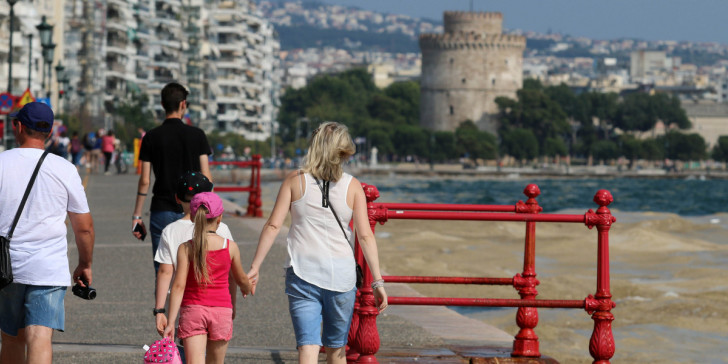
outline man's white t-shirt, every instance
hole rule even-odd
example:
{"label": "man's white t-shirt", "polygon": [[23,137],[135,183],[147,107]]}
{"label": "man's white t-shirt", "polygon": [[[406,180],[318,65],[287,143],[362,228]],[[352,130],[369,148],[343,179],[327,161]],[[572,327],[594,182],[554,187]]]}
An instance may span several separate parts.
{"label": "man's white t-shirt", "polygon": [[[193,238],[194,228],[194,221],[184,219],[180,219],[164,227],[162,232],[159,245],[154,260],[159,263],[164,264],[173,264],[175,271],[177,267],[177,253],[179,246]],[[234,241],[227,225],[221,222],[217,229],[216,233],[222,237]]]}
{"label": "man's white t-shirt", "polygon": [[[67,229],[65,223],[67,212],[86,213],[90,212],[86,196],[81,179],[74,165],[61,157],[53,154],[48,154],[42,164],[10,242],[10,254],[15,282],[29,285],[50,286],[69,286],[71,282],[67,252]],[[34,148],[16,148],[0,153],[0,234],[7,236],[31,176],[44,150]]]}

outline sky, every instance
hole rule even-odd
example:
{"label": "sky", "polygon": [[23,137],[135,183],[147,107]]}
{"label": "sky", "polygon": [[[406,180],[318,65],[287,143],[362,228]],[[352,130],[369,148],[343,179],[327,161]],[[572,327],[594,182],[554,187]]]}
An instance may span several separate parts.
{"label": "sky", "polygon": [[[474,11],[498,11],[504,14],[504,28],[545,33],[549,31],[601,40],[621,38],[634,38],[648,40],[666,40],[728,43],[728,0],[498,0],[472,0]],[[401,14],[442,21],[442,13],[447,10],[470,10],[470,0],[317,0],[324,3],[344,5],[386,13]]]}

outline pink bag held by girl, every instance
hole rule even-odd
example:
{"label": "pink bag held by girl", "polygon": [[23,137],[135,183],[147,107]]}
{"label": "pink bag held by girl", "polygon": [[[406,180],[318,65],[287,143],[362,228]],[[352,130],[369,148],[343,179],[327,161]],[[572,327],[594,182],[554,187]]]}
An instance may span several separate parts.
{"label": "pink bag held by girl", "polygon": [[158,363],[183,364],[177,346],[168,336],[164,338],[156,341],[149,347],[145,346],[146,352],[144,358],[144,363],[149,364]]}

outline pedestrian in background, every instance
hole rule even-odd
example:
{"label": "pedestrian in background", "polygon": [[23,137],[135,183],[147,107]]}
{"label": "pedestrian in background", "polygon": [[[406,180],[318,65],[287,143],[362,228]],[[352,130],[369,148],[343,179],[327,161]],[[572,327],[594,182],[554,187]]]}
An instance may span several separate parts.
{"label": "pedestrian in background", "polygon": [[72,163],[78,168],[79,168],[83,150],[83,144],[79,138],[79,134],[77,131],[73,131],[70,143],[70,150]]}
{"label": "pedestrian in background", "polygon": [[[161,102],[166,114],[166,119],[161,125],[150,130],[143,137],[139,155],[139,159],[142,165],[135,205],[132,216],[132,228],[139,224],[143,225],[141,213],[150,186],[151,171],[154,171],[155,180],[150,211],[150,232],[152,243],[152,258],[156,255],[161,233],[166,226],[184,216],[182,208],[175,200],[176,182],[180,175],[188,171],[199,171],[212,181],[207,159],[210,149],[205,133],[201,129],[184,124],[182,120],[187,110],[187,97],[189,93],[183,86],[177,83],[169,83],[161,90]],[[143,234],[133,231],[135,237],[140,240]],[[154,262],[155,276],[159,268],[159,263]]]}
{"label": "pedestrian in background", "polygon": [[[10,115],[16,140],[20,147],[0,153],[0,204],[4,212],[0,215],[0,232],[6,236],[31,176],[40,158],[45,155],[11,240],[10,251],[14,282],[0,290],[0,328],[2,335],[1,363],[52,363],[52,330],[64,331],[65,322],[64,296],[72,280],[84,286],[92,284],[92,258],[94,243],[94,228],[83,185],[76,169],[67,160],[44,151],[44,142],[49,138],[55,116],[49,106],[39,102],[27,103],[19,112]],[[72,276],[69,272],[67,233],[65,221],[68,216],[80,258]]]}
{"label": "pedestrian in background", "polygon": [[376,241],[369,223],[364,192],[360,182],[342,170],[342,166],[356,151],[346,126],[333,122],[325,122],[314,131],[303,168],[288,175],[282,183],[272,212],[261,233],[255,255],[249,272],[254,294],[259,280],[260,267],[282,226],[287,214],[291,211],[291,224],[287,238],[288,254],[286,265],[286,292],[289,302],[289,310],[295,333],[300,363],[317,363],[320,346],[326,347],[327,363],[346,363],[345,346],[353,312],[356,294],[356,264],[353,253],[354,245],[353,233],[349,228],[349,223],[353,220],[364,255],[374,280],[372,284],[377,306],[381,312],[387,307],[387,297],[380,271]]}
{"label": "pedestrian in background", "polygon": [[112,160],[112,158],[115,148],[115,139],[113,130],[109,130],[102,138],[101,143],[101,150],[104,156],[104,166],[105,164],[104,172],[106,176],[112,173],[109,170],[109,166]]}

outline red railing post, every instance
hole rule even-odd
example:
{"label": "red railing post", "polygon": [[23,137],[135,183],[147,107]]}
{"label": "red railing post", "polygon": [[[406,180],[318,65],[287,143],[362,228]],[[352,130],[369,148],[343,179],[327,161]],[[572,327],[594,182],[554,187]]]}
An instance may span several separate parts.
{"label": "red railing post", "polygon": [[594,359],[593,364],[610,364],[609,360],[615,353],[615,344],[612,332],[611,324],[614,319],[611,309],[617,305],[611,300],[609,258],[609,233],[612,223],[616,222],[616,218],[611,213],[607,206],[614,200],[611,194],[608,190],[599,190],[593,200],[600,206],[595,214],[590,208],[586,215],[586,224],[590,229],[596,226],[598,231],[597,278],[597,288],[595,296],[589,295],[586,300],[586,311],[591,314],[594,321],[594,329],[590,339],[589,352]]}
{"label": "red railing post", "polygon": [[256,191],[256,196],[254,212],[255,217],[263,217],[262,206],[262,198],[261,177],[261,173],[262,163],[260,154],[253,155],[254,164],[252,168],[255,170],[256,178],[256,184],[253,189]]}
{"label": "red railing post", "polygon": [[[360,306],[358,312],[359,319],[357,331],[353,349],[360,353],[355,363],[379,363],[374,355],[378,352],[380,345],[380,340],[376,324],[376,320],[378,313],[374,296],[371,287],[372,277],[366,260],[362,258],[363,282],[363,286],[359,289],[360,297]],[[375,229],[376,222],[384,223],[386,220],[386,211],[385,213],[375,206],[374,202],[379,196],[378,190],[375,186],[362,183],[366,197],[370,226],[373,233]]]}
{"label": "red railing post", "polygon": [[[353,315],[347,338],[348,345],[346,356],[347,363],[354,363],[358,359],[360,354],[357,347],[354,346],[359,328],[359,322],[360,318],[359,315],[361,295],[361,291],[357,289]],[[363,267],[363,255],[359,243],[358,238],[355,234],[355,245],[354,256],[356,263]]]}
{"label": "red railing post", "polygon": [[[538,312],[536,307],[519,307],[517,312],[516,321],[520,329],[515,338],[513,345],[512,356],[527,357],[540,357],[538,337],[534,330],[538,323]],[[523,272],[515,276],[513,282],[514,287],[518,290],[521,299],[535,299],[538,293],[536,287],[540,282],[536,279],[535,264],[535,230],[536,226],[534,221],[527,221],[526,225],[524,255]],[[536,214],[541,212],[542,210],[535,198],[541,193],[538,186],[534,184],[529,184],[523,191],[528,198],[526,202],[518,201],[516,208],[516,213],[525,213]]]}
{"label": "red railing post", "polygon": [[248,206],[246,216],[253,217],[262,217],[262,208],[261,210],[262,202],[261,195],[262,193],[260,185],[261,160],[261,155],[257,154],[252,157],[253,160],[251,164],[250,192],[248,202]]}

